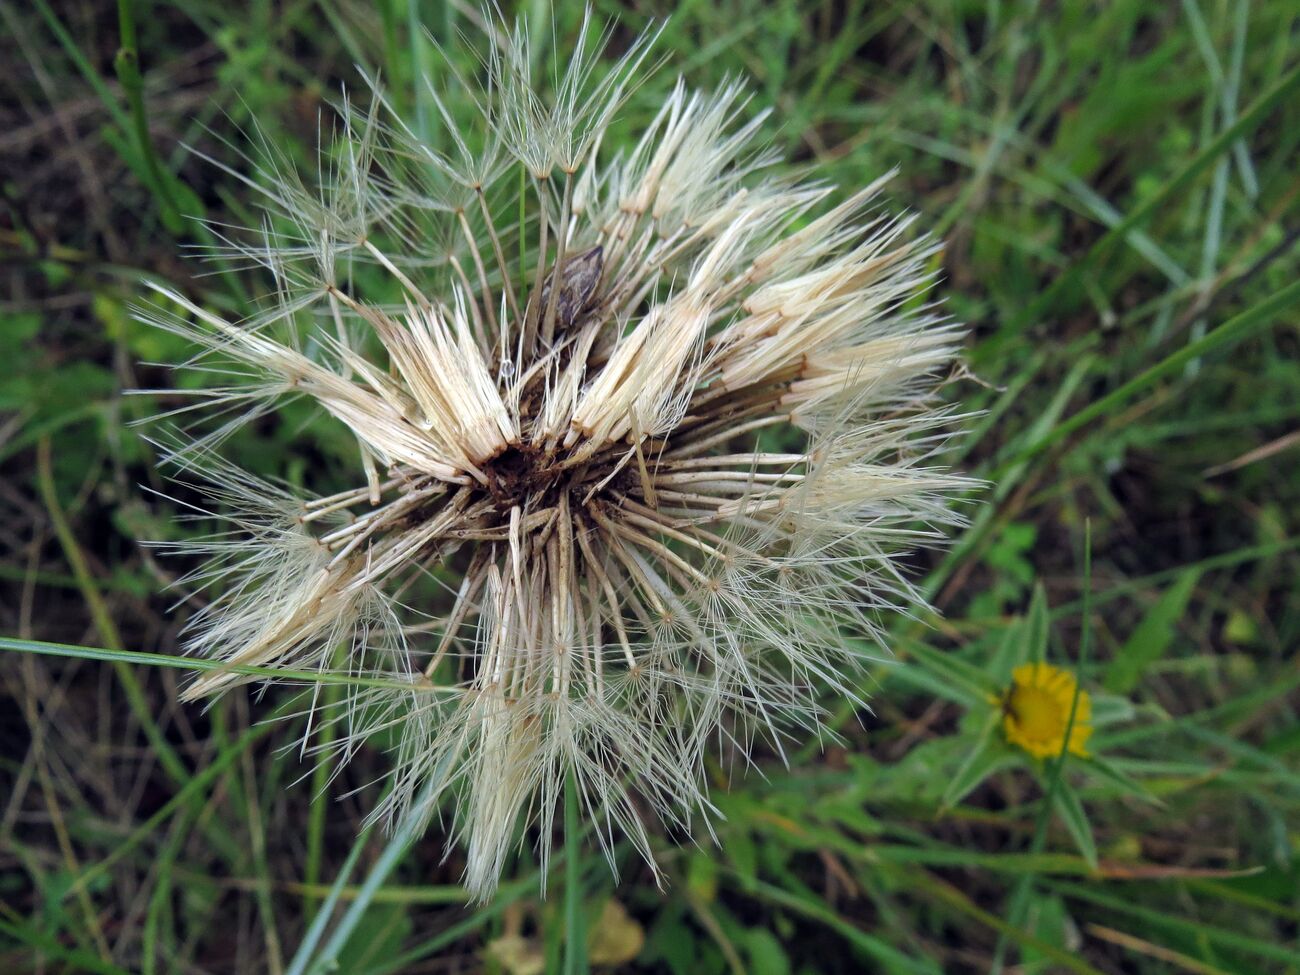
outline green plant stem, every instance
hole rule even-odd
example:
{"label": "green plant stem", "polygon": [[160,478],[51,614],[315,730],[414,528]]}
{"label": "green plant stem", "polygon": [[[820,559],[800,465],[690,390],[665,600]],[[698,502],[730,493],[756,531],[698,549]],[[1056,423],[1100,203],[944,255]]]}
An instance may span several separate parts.
{"label": "green plant stem", "polygon": [[1100,971],[1069,952],[1055,946],[1021,929],[1016,925],[979,907],[960,891],[925,871],[909,871],[900,877],[900,882],[917,888],[927,897],[945,904],[994,931],[998,932],[1000,941],[1014,940],[1023,947],[1028,947],[1049,959],[1061,970],[1067,970],[1082,975],[1103,975]]}
{"label": "green plant stem", "polygon": [[[1082,684],[1077,679],[1059,753],[1047,770],[1047,782],[1029,850],[1031,855],[1039,855],[1045,846],[1047,830],[1069,756],[1069,744],[1076,719]],[[1091,637],[1091,519],[1085,521],[1084,545],[1083,600],[1081,615],[1081,633],[1077,665],[1077,671],[1081,674],[1086,671]],[[1037,874],[1032,871],[1022,875],[1013,893],[1007,914],[1010,927],[1017,930],[1022,925]],[[1008,943],[1009,931],[1001,929],[990,971],[994,975],[1001,972]]]}
{"label": "green plant stem", "polygon": [[581,837],[578,789],[575,774],[570,770],[566,779],[564,817],[565,843],[565,889],[564,893],[565,939],[565,951],[564,972],[568,975],[580,975],[588,970],[586,952],[586,934],[583,913],[583,892],[580,849]]}
{"label": "green plant stem", "polygon": [[391,836],[344,915],[333,928],[330,937],[318,954],[315,950],[357,856],[371,833],[369,827],[361,833],[327,900],[317,913],[309,930],[286,971],[286,975],[323,975],[337,970],[338,958],[355,932],[371,903],[382,889],[388,877],[401,862],[424,830],[425,820],[418,812],[435,798],[452,756],[448,754],[440,765],[434,769],[398,827]]}
{"label": "green plant stem", "polygon": [[[365,828],[358,836],[350,852],[324,902],[318,910],[287,970],[286,975],[303,975],[310,960],[350,876],[366,845],[371,831]],[[358,900],[364,895],[373,897],[374,891],[366,893],[364,889],[357,892]]]}
{"label": "green plant stem", "polygon": [[[319,881],[324,841],[325,815],[329,800],[328,789],[330,774],[327,746],[335,737],[335,724],[331,721],[321,721],[316,731],[319,749],[311,777],[311,800],[307,830],[307,853],[304,877],[306,889],[304,895],[304,912],[310,914],[319,906],[318,896],[311,890]],[[321,711],[327,714],[338,701],[340,688],[336,685],[327,685],[319,690],[324,700]]]}
{"label": "green plant stem", "polygon": [[132,0],[118,0],[118,15],[120,46],[114,60],[115,71],[128,102],[133,132],[152,189],[160,202],[160,214],[164,225],[170,233],[180,234],[184,226],[170,180],[160,164],[149,133],[148,120],[143,97],[143,81],[140,73],[138,46]]}
{"label": "green plant stem", "polygon": [[415,842],[422,828],[417,817],[410,817],[392,836],[362,885],[357,897],[349,906],[312,966],[307,971],[312,975],[336,971],[339,956],[358,926],[376,893],[381,889],[390,874],[399,865]]}

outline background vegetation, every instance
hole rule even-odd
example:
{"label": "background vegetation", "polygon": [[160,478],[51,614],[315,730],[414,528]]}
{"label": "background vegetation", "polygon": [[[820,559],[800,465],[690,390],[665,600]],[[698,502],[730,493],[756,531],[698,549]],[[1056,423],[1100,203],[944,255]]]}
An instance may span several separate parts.
{"label": "background vegetation", "polygon": [[[493,905],[472,911],[455,885],[462,863],[435,826],[379,885],[362,886],[388,839],[357,833],[387,762],[376,746],[334,780],[259,721],[289,698],[231,693],[208,711],[177,706],[177,632],[192,608],[159,592],[182,568],[137,545],[199,529],[177,522],[135,421],[160,405],[121,390],[168,385],[185,348],[129,317],[146,277],[166,279],[233,315],[249,307],[237,281],[182,258],[206,234],[193,218],[256,220],[237,183],[183,149],[185,143],[237,165],[254,119],[283,154],[313,173],[317,120],[364,64],[381,71],[402,107],[419,117],[414,79],[447,75],[422,28],[462,60],[466,13],[435,2],[0,0],[0,634],[0,968],[7,972],[528,972],[558,965],[566,929],[588,928],[588,964],[670,973],[1296,972],[1300,918],[1300,370],[1297,365],[1300,97],[1297,8],[1286,0],[1084,3],[691,0],[678,6],[658,48],[671,59],[630,104],[618,128],[631,132],[679,71],[701,87],[744,73],[779,145],[847,189],[901,166],[891,192],[949,242],[941,261],[949,309],[971,326],[969,368],[944,393],[980,415],[949,461],[989,480],[967,530],[946,553],[918,556],[914,567],[942,616],[891,622],[896,659],[874,669],[872,714],[828,702],[843,740],[715,768],[719,844],[661,845],[673,885],[660,893],[631,858],[617,887],[594,852],[555,868],[579,880],[543,903],[528,854]],[[1094,759],[1044,766],[1002,741],[996,701],[1015,662],[1037,656],[1078,672],[1095,705]],[[239,461],[261,472],[319,485],[354,462],[330,426],[292,415],[262,424],[232,444]],[[670,5],[598,3],[619,45]],[[582,11],[559,2],[552,13],[561,52]]]}

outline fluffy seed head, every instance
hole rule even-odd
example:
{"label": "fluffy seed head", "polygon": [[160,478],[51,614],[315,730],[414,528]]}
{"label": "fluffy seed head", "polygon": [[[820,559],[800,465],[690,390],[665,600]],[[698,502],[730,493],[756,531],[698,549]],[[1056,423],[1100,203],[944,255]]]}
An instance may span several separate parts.
{"label": "fluffy seed head", "polygon": [[[260,314],[234,323],[166,287],[144,318],[193,341],[202,351],[186,365],[209,378],[172,416],[200,418],[168,443],[167,459],[208,484],[214,503],[200,515],[227,518],[228,531],[182,547],[207,559],[190,580],[219,592],[192,623],[189,649],[233,663],[285,669],[338,669],[373,679],[347,695],[334,745],[345,756],[380,728],[398,732],[392,788],[377,816],[429,818],[447,795],[468,849],[467,886],[478,897],[492,893],[511,845],[532,824],[544,861],[563,784],[572,782],[603,846],[624,835],[653,863],[645,824],[655,818],[688,829],[709,808],[700,768],[710,742],[748,747],[757,733],[780,749],[792,730],[818,731],[821,691],[857,696],[864,636],[879,641],[877,613],[917,602],[896,558],[952,521],[944,499],[963,482],[929,465],[950,420],[929,397],[953,357],[960,332],[923,298],[935,247],[878,204],[879,179],[832,206],[833,187],[791,179],[761,145],[740,84],[697,93],[678,82],[632,148],[612,153],[602,137],[630,94],[653,37],[641,37],[610,67],[598,60],[606,36],[585,23],[569,66],[549,95],[535,86],[525,31],[490,23],[481,77],[430,95],[442,116],[440,140],[427,140],[374,94],[364,112],[345,102],[315,182],[304,182],[272,148],[242,180],[267,216],[257,232],[214,230],[229,242],[211,255],[259,270],[275,285]],[[306,498],[262,482],[217,457],[223,439],[292,398],[305,398],[356,437],[361,461],[355,489]],[[218,670],[191,683],[188,698],[218,693],[248,678]],[[461,121],[468,99],[478,123]]]}

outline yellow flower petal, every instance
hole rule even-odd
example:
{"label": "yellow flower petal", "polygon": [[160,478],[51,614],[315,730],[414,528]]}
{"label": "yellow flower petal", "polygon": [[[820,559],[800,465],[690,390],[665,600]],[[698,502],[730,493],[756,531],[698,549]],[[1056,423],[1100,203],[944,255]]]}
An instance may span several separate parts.
{"label": "yellow flower petal", "polygon": [[[1079,690],[1077,704],[1075,700],[1077,681],[1073,673],[1045,663],[1030,663],[1015,668],[1012,675],[1012,684],[1003,699],[1003,729],[1008,742],[1039,758],[1045,758],[1060,754],[1063,748],[1080,757],[1088,756],[1084,745],[1091,734],[1091,701],[1086,691]],[[1070,727],[1071,708],[1074,707],[1074,722]],[[1066,726],[1070,726],[1068,745],[1066,741]]]}

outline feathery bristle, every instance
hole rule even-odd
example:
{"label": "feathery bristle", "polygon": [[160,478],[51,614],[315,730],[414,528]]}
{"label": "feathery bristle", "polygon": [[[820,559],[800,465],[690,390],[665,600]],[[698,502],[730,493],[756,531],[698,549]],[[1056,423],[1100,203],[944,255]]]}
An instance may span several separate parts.
{"label": "feathery bristle", "polygon": [[[468,847],[467,887],[480,898],[493,892],[511,844],[531,820],[545,859],[560,791],[572,780],[605,849],[626,835],[652,864],[646,812],[685,828],[707,810],[701,756],[717,735],[746,746],[760,733],[779,747],[791,727],[818,732],[823,690],[857,698],[860,659],[847,637],[880,637],[877,613],[919,603],[896,558],[956,521],[944,501],[965,483],[927,464],[952,420],[927,398],[955,355],[961,332],[919,296],[930,287],[933,245],[878,208],[880,181],[827,209],[828,187],[797,183],[778,171],[734,82],[709,95],[678,84],[632,150],[607,157],[604,131],[633,88],[654,37],[644,35],[610,68],[598,62],[605,35],[586,19],[567,71],[549,99],[534,87],[525,30],[492,23],[483,86],[473,91],[482,130],[455,131],[445,92],[432,94],[451,131],[449,155],[423,141],[375,94],[364,113],[346,105],[318,187],[308,188],[273,151],[246,181],[270,215],[256,234],[225,231],[212,257],[264,268],[275,281],[275,304],[250,321],[234,324],[168,288],[142,318],[194,341],[202,351],[188,366],[215,380],[174,415],[211,412],[221,419],[167,449],[168,458],[205,477],[230,531],[183,549],[210,559],[189,581],[221,590],[191,624],[190,650],[234,663],[300,669],[333,667],[340,647],[347,672],[391,677],[391,689],[369,685],[348,696],[337,747],[345,757],[378,728],[400,729],[393,789],[378,816],[429,818],[447,793]],[[304,395],[354,434],[363,460],[354,490],[301,501],[216,459],[216,449],[241,423]],[[402,596],[436,567],[463,566],[444,604],[413,606]],[[248,678],[212,671],[189,686],[188,698],[222,691]],[[379,269],[389,289],[369,296],[351,282],[376,280]],[[521,171],[528,219],[519,222]]]}

